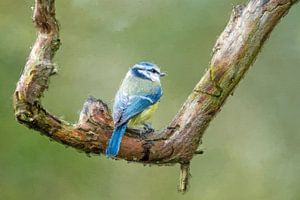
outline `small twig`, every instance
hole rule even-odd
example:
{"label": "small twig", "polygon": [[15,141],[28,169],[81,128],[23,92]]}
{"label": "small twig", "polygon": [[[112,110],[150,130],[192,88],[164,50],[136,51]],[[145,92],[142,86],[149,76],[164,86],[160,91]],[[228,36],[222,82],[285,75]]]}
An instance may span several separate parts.
{"label": "small twig", "polygon": [[200,150],[197,150],[193,153],[199,155],[200,154],[204,154],[204,150],[202,149],[198,149]]}
{"label": "small twig", "polygon": [[190,163],[188,162],[186,163],[181,163],[180,166],[180,177],[178,191],[182,193],[185,193],[187,191],[189,184],[189,180],[191,176],[190,171]]}

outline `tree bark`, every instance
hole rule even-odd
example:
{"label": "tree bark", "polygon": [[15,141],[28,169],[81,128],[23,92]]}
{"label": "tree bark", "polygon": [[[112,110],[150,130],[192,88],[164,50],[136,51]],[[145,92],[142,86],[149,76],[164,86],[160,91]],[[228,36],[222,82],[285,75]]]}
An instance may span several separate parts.
{"label": "tree bark", "polygon": [[[209,124],[219,111],[221,107],[255,60],[264,43],[273,29],[280,20],[298,0],[252,0],[245,6],[238,6],[234,7],[231,17],[225,29],[218,39],[213,49],[212,58],[206,72],[201,79],[171,122],[164,129],[151,134],[146,139],[132,135],[129,129],[123,138],[118,158],[142,163],[165,164],[181,163],[184,182],[182,186],[182,191],[186,189],[189,168],[188,164],[196,151],[202,136]],[[55,17],[55,11],[54,0],[35,0],[35,6],[33,18],[38,33],[37,38],[16,88],[14,95],[14,107],[16,119],[30,128],[34,129],[58,142],[75,148],[87,153],[99,154],[104,153],[113,129],[113,123],[109,109],[103,101],[90,97],[86,101],[77,124],[72,124],[61,119],[48,112],[40,103],[40,99],[48,86],[50,77],[56,73],[56,66],[52,61],[55,53],[59,48],[60,44],[59,33],[59,27]]]}

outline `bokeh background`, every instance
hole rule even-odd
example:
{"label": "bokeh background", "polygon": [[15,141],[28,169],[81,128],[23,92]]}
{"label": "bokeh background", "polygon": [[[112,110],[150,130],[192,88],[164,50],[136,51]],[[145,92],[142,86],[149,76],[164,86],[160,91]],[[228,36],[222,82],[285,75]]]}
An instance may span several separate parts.
{"label": "bokeh background", "polygon": [[[299,131],[300,91],[300,67],[300,5],[296,5],[275,29],[250,71],[207,130],[203,140],[204,155],[193,158],[191,187],[187,194],[182,195],[177,192],[179,166],[166,167],[146,166],[107,159],[103,156],[94,156],[90,157],[41,136],[36,132],[28,129],[15,121],[12,109],[12,94],[25,62],[35,38],[35,30],[31,20],[33,0],[1,0],[0,5],[0,170],[0,199],[51,199],[64,200],[101,199],[105,200],[124,199],[160,199],[213,200],[217,199],[244,200],[263,199],[282,200],[300,200],[300,136]],[[71,122],[76,122],[83,103],[89,94],[103,99],[111,106],[114,95],[124,75],[130,66],[138,61],[147,60],[157,63],[169,75],[163,79],[164,94],[159,109],[153,120],[154,127],[160,128],[170,121],[200,78],[208,65],[212,48],[216,40],[228,21],[233,5],[247,1],[220,0],[114,0],[66,0],[57,2],[57,16],[61,25],[61,37],[63,44],[55,59],[59,67],[59,74],[51,79],[50,87],[43,99],[43,103],[48,110]]]}

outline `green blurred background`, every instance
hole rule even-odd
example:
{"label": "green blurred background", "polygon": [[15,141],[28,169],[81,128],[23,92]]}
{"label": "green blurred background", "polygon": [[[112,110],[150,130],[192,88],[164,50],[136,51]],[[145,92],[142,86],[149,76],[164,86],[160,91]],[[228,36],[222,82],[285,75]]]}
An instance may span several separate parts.
{"label": "green blurred background", "polygon": [[[33,1],[1,0],[0,5],[0,168],[0,199],[56,199],[60,200],[107,199],[160,199],[213,200],[217,199],[244,200],[262,199],[283,200],[300,200],[300,148],[299,122],[300,100],[300,67],[300,5],[296,5],[275,29],[255,63],[232,97],[227,102],[221,112],[211,124],[204,137],[205,154],[194,158],[192,164],[191,188],[186,195],[179,194],[176,189],[178,182],[178,166],[168,167],[146,167],[142,165],[106,159],[105,156],[93,156],[89,158],[84,154],[40,136],[37,132],[28,129],[15,121],[12,109],[12,94],[25,62],[35,38],[35,30],[31,20]],[[57,16],[61,25],[61,37],[63,44],[55,59],[59,67],[59,74],[51,79],[50,89],[46,92],[43,103],[48,110],[69,121],[76,122],[83,103],[89,94],[103,99],[111,106],[114,94],[129,67],[141,59],[156,62],[169,75],[163,80],[164,94],[158,111],[153,122],[154,127],[161,128],[173,117],[204,72],[210,58],[211,50],[216,40],[228,21],[232,6],[246,1],[222,0],[102,0],[57,0]]]}

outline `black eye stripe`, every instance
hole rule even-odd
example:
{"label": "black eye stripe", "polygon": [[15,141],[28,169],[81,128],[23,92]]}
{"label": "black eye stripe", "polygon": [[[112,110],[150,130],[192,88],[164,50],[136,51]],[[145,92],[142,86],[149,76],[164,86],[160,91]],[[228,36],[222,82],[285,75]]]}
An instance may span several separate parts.
{"label": "black eye stripe", "polygon": [[153,69],[151,69],[147,70],[153,73],[159,73],[157,70]]}

